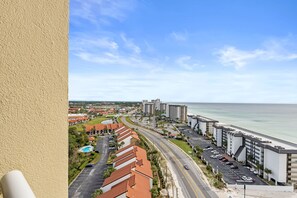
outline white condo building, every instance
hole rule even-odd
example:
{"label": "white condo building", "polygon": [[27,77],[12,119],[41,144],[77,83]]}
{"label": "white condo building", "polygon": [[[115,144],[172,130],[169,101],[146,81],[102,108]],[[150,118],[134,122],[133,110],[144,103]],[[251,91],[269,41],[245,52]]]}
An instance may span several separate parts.
{"label": "white condo building", "polygon": [[154,115],[156,110],[160,111],[161,109],[161,104],[162,104],[160,100],[161,99],[157,99],[155,100],[151,100],[151,102],[150,102],[147,100],[143,100],[142,103],[142,112],[146,115]]}
{"label": "white condo building", "polygon": [[168,104],[167,106],[166,113],[166,117],[168,117],[172,120],[180,122],[186,122],[187,120],[187,106],[185,105],[178,105]]}
{"label": "white condo building", "polygon": [[[217,123],[213,127],[213,136],[215,140],[216,145],[225,149],[226,153],[238,161],[249,164],[256,168],[258,164],[263,166],[263,170],[267,169],[271,170],[270,178],[277,183],[282,183],[297,184],[297,144],[295,144],[282,140],[265,135],[252,131],[232,125],[228,125]],[[265,174],[264,170],[261,174]]]}
{"label": "white condo building", "polygon": [[218,121],[202,116],[196,115],[198,116],[188,115],[187,118],[188,122],[188,126],[190,126],[194,131],[198,131],[201,135],[212,135],[213,133],[213,128],[214,124],[218,122]]}

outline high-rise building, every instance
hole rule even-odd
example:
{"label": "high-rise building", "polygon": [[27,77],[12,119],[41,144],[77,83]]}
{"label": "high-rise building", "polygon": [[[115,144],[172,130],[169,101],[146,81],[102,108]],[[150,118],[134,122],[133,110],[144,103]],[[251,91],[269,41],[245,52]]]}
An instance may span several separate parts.
{"label": "high-rise building", "polygon": [[185,105],[174,105],[171,104],[167,105],[167,107],[166,116],[175,121],[182,122],[186,122],[187,120],[187,106]]}

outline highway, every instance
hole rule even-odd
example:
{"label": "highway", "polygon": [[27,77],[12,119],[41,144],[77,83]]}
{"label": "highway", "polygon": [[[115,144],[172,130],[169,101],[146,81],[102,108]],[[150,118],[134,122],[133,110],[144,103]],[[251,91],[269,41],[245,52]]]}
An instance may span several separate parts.
{"label": "highway", "polygon": [[[121,119],[123,123],[132,128],[138,128],[138,131],[142,134],[154,144],[162,153],[168,161],[173,169],[174,172],[177,177],[180,188],[181,186],[182,193],[184,197],[191,198],[214,198],[218,197],[207,185],[202,179],[200,172],[197,167],[194,161],[191,159],[182,151],[179,148],[157,133],[139,126],[130,124],[122,117]],[[184,167],[185,164],[187,164],[190,170],[185,170]]]}

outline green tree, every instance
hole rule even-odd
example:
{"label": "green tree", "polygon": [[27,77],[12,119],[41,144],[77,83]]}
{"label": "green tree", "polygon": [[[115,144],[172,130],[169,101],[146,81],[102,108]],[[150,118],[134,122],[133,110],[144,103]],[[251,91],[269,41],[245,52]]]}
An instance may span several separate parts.
{"label": "green tree", "polygon": [[113,172],[116,170],[114,167],[111,166],[107,168],[104,172],[104,178],[105,178],[109,177],[112,173]]}
{"label": "green tree", "polygon": [[203,149],[198,145],[194,147],[194,149],[196,152],[197,157],[200,158],[201,158],[202,152],[203,154]]}
{"label": "green tree", "polygon": [[218,175],[217,173],[215,177],[220,181],[222,181],[222,177],[223,177],[222,173],[219,172]]}
{"label": "green tree", "polygon": [[159,192],[157,188],[158,187],[153,187],[151,190],[152,197],[155,198],[159,196]]}
{"label": "green tree", "polygon": [[92,198],[95,198],[100,195],[104,193],[103,192],[101,189],[97,189],[92,195]]}
{"label": "green tree", "polygon": [[265,168],[264,172],[268,175],[268,179],[270,182],[270,176],[272,173],[272,171],[270,169],[266,168]]}

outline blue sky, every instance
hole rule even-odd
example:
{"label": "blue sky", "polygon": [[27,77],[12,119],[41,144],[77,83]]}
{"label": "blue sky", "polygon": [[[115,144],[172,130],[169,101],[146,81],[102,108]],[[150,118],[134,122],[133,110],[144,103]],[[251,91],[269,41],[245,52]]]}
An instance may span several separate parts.
{"label": "blue sky", "polygon": [[187,0],[183,1],[171,0],[70,0],[69,67],[69,100],[137,101],[148,99],[160,98],[164,101],[191,102],[232,102],[255,103],[297,103],[297,0],[227,0],[223,1],[205,0]]}

